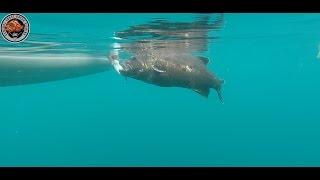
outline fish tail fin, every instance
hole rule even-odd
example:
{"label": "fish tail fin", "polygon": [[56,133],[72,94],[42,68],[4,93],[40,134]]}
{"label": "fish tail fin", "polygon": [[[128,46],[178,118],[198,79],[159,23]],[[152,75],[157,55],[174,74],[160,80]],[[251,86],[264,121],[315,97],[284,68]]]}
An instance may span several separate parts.
{"label": "fish tail fin", "polygon": [[219,99],[222,104],[224,104],[224,99],[223,98],[221,89],[218,89],[217,92]]}
{"label": "fish tail fin", "polygon": [[216,89],[217,94],[221,103],[224,104],[224,101],[222,93],[222,85],[226,82],[223,80],[219,80],[219,85]]}

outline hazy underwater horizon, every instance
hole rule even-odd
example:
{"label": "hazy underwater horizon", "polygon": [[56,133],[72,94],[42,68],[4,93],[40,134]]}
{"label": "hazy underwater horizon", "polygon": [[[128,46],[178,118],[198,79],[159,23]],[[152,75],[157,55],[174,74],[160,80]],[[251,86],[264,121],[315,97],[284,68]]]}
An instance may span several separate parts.
{"label": "hazy underwater horizon", "polygon": [[[88,14],[74,13],[24,13],[30,24],[30,33],[27,39],[20,43],[9,43],[0,36],[0,121],[0,166],[176,166],[320,166],[320,115],[318,111],[320,99],[320,56],[319,52],[320,32],[320,14],[303,13],[295,14],[234,13],[216,14],[150,13],[94,13]],[[134,57],[139,59],[166,58],[179,65],[187,62],[203,72],[207,70],[224,82],[221,86],[223,102],[222,104],[215,89],[211,88],[207,98],[204,89],[198,89],[175,87],[163,87],[119,75],[108,60],[109,53],[117,53],[121,62]],[[151,68],[159,75],[164,72],[159,66]],[[194,79],[194,83],[205,85],[200,79]],[[1,12],[0,17],[4,18],[7,14]]]}

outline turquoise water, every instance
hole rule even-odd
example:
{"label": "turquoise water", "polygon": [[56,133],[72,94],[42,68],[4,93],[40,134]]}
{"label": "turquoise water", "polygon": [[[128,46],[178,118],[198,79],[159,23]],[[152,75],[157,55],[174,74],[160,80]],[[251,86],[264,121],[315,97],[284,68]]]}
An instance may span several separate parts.
{"label": "turquoise water", "polygon": [[[208,49],[204,54],[212,60],[207,67],[227,82],[223,86],[224,104],[220,103],[213,89],[208,99],[187,89],[177,88],[163,88],[132,79],[125,79],[112,70],[81,77],[28,85],[0,87],[0,166],[320,166],[320,115],[319,110],[320,94],[320,61],[317,57],[320,38],[320,14],[228,14],[224,15],[224,21],[220,30],[212,33],[220,38],[209,42]],[[57,48],[48,50],[48,52],[60,54],[67,52],[82,52],[97,57],[105,57],[114,41],[114,33],[132,26],[146,23],[156,18],[167,19],[171,21],[192,22],[197,15],[193,14],[25,14],[31,26],[31,32],[27,40],[19,44],[9,44],[0,37],[0,52],[6,55],[9,47],[23,46],[30,42],[58,44]],[[7,15],[2,13],[1,18]]]}

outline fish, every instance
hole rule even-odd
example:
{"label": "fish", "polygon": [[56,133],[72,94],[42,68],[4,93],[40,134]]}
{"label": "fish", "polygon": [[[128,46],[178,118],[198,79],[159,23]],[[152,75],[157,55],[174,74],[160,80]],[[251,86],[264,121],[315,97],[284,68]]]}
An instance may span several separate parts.
{"label": "fish", "polygon": [[142,81],[146,83],[153,84],[162,87],[178,87],[190,89],[199,94],[208,98],[211,88],[215,89],[221,102],[223,102],[223,99],[221,89],[224,80],[219,79],[214,73],[208,70],[207,65],[209,63],[209,59],[205,57],[196,56],[186,53],[178,53],[175,51],[167,51],[159,50],[154,53],[149,53],[139,54],[126,60],[120,62],[118,54],[110,53],[109,58],[110,62],[114,68],[120,75]]}
{"label": "fish", "polygon": [[[162,87],[178,87],[190,89],[204,97],[208,97],[210,93],[210,89],[215,89],[221,102],[223,102],[222,87],[224,80],[218,78],[216,74],[209,70],[208,66],[210,59],[199,53],[208,51],[208,41],[215,39],[209,36],[209,30],[218,30],[222,27],[223,21],[223,14],[219,14],[213,22],[210,20],[212,16],[204,14],[190,22],[173,22],[163,19],[157,19],[145,24],[135,25],[123,31],[115,32],[116,36],[122,39],[123,41],[114,43],[111,48],[107,57],[117,73],[123,76],[131,78]],[[131,58],[120,58],[122,51],[131,54]]]}

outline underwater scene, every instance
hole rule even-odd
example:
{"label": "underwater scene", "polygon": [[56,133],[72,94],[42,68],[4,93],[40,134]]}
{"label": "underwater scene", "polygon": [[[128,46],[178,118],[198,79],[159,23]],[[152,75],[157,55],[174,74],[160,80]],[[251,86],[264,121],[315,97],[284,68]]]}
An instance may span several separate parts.
{"label": "underwater scene", "polygon": [[0,55],[0,166],[23,167],[75,166],[80,167],[141,167],[182,166],[186,167],[275,166],[320,166],[320,115],[319,110],[320,94],[320,14],[302,13],[214,13],[210,14],[184,13],[28,13],[16,14],[0,13],[1,22]]}

